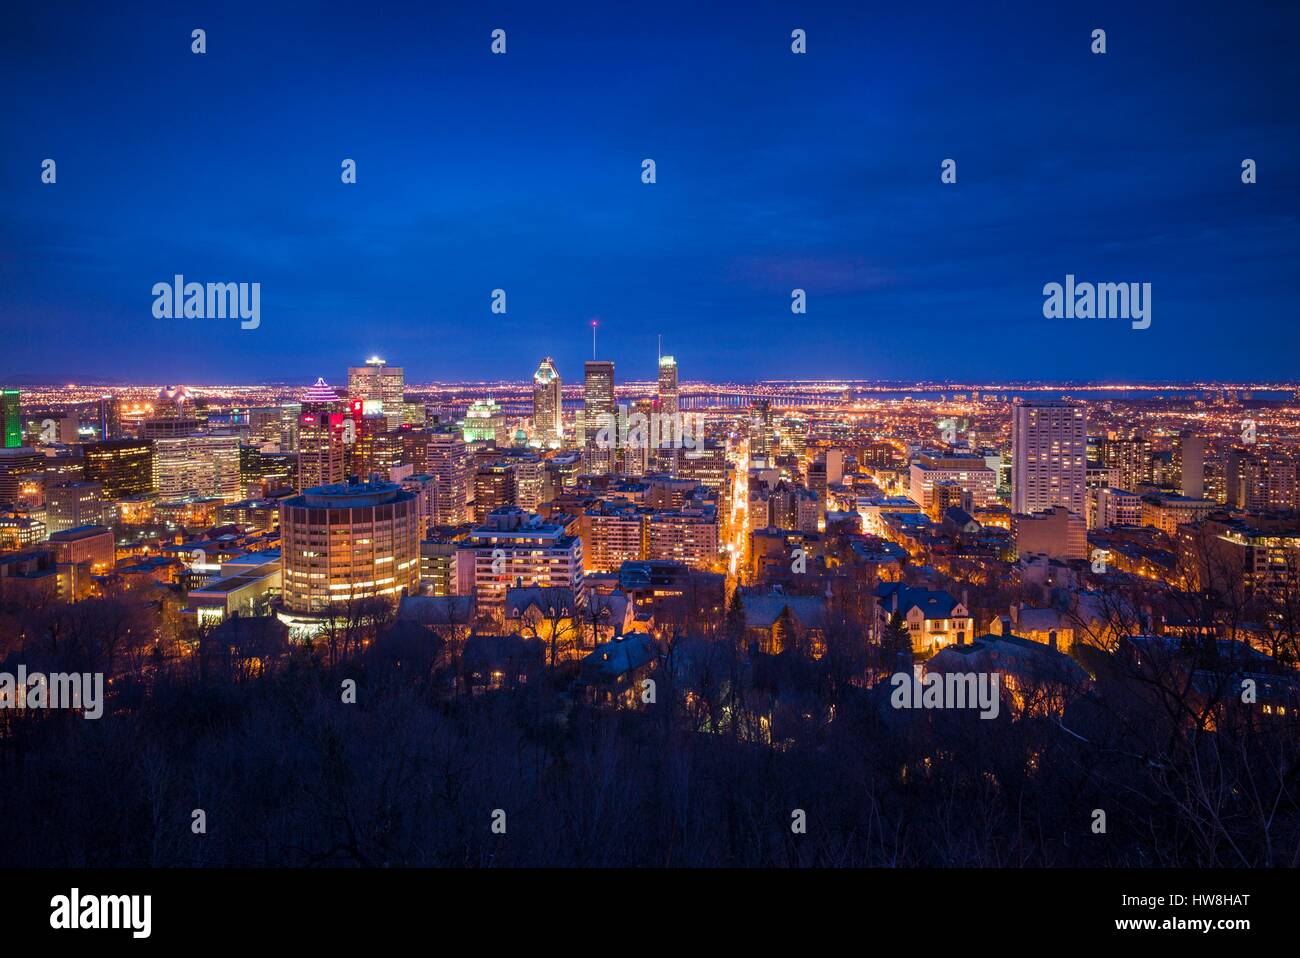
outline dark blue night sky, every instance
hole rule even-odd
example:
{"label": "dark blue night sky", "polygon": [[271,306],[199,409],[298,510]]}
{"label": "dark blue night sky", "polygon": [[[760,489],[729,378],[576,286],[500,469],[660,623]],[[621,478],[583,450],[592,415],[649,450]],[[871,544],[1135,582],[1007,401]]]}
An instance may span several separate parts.
{"label": "dark blue night sky", "polygon": [[[1277,379],[1297,376],[1300,179],[1298,5],[1277,3],[1039,3],[919,4],[678,3],[352,4],[289,11],[274,3],[182,5],[26,4],[6,8],[0,45],[0,378],[45,375],[187,382],[342,379],[344,368],[375,352],[407,367],[408,380],[527,377],[547,353],[571,382],[590,353],[590,319],[600,318],[602,357],[616,360],[620,379],[652,377],[658,333],[688,379],[841,376],[860,378]],[[261,328],[241,332],[236,321],[154,319],[150,287],[178,273],[192,280],[261,282]],[[1142,332],[1119,320],[1044,320],[1042,286],[1070,274],[1092,281],[1153,283],[1153,325]],[[1239,166],[1247,156],[1259,162],[1259,184],[1243,186]],[[791,288],[808,290],[808,315],[791,316]],[[808,55],[790,53],[792,28],[808,30]],[[1107,29],[1107,55],[1089,53],[1092,28]],[[958,184],[940,184],[940,161],[958,160]],[[508,54],[490,54],[490,31],[507,29]],[[41,185],[40,162],[57,159],[58,185]],[[344,157],[358,161],[358,185],[339,182]],[[190,53],[192,28],[207,29],[208,53]],[[495,287],[508,291],[508,315],[490,313]],[[657,184],[640,183],[644,157],[658,162]]]}

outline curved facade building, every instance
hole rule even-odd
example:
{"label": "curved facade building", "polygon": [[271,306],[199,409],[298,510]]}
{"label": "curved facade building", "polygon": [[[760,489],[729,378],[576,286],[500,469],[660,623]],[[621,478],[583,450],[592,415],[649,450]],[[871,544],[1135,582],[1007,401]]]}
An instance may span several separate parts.
{"label": "curved facade building", "polygon": [[386,596],[396,601],[401,595],[418,593],[421,527],[422,523],[416,495],[387,482],[347,482],[314,487],[284,501],[281,507],[283,605],[292,613],[323,614],[353,599]]}

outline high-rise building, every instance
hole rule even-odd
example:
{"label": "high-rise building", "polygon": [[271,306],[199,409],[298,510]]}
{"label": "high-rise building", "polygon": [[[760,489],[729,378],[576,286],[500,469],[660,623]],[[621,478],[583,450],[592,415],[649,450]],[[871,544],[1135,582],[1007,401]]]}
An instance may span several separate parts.
{"label": "high-rise building", "polygon": [[1252,452],[1233,450],[1227,458],[1227,504],[1253,512],[1274,511],[1294,511],[1300,503],[1300,473],[1295,459],[1279,450],[1262,449]]}
{"label": "high-rise building", "polygon": [[450,424],[432,430],[429,435],[426,450],[426,472],[437,480],[434,514],[429,518],[434,525],[455,526],[465,522],[470,491],[469,486],[469,455],[461,432]]}
{"label": "high-rise building", "polygon": [[[673,425],[680,414],[679,381],[677,364],[673,356],[663,355],[659,360],[656,410],[668,425],[661,425],[659,429],[661,433],[672,434]],[[667,475],[676,475],[683,450],[674,442],[660,448],[650,450],[647,456],[647,468]]]}
{"label": "high-rise building", "polygon": [[703,484],[715,492],[721,492],[727,485],[727,471],[726,452],[724,444],[716,440],[706,439],[701,447],[693,450],[683,450],[677,464],[677,476]]}
{"label": "high-rise building", "polygon": [[105,499],[111,501],[149,493],[154,487],[154,459],[153,444],[150,440],[130,439],[110,441],[87,445],[84,450],[84,474],[87,481],[100,483]]}
{"label": "high-rise building", "polygon": [[290,454],[296,454],[299,449],[299,417],[302,411],[301,403],[287,401],[280,404],[280,430],[279,449],[281,453]]}
{"label": "high-rise building", "polygon": [[614,362],[592,360],[585,363],[584,372],[584,445],[589,471],[596,474],[611,473],[615,462],[617,441]]}
{"label": "high-rise building", "polygon": [[24,486],[30,483],[40,483],[43,473],[45,457],[39,450],[28,447],[0,448],[0,504],[15,503],[28,497],[22,491]]}
{"label": "high-rise building", "polygon": [[376,408],[381,411],[386,421],[388,430],[397,430],[405,420],[404,367],[388,366],[385,360],[378,357],[370,357],[364,366],[349,368],[348,399],[378,404],[378,406],[367,408],[366,413]]}
{"label": "high-rise building", "polygon": [[21,405],[19,389],[7,389],[0,390],[0,422],[3,426],[3,448],[17,448],[22,446],[23,432],[21,420]]}
{"label": "high-rise building", "polygon": [[751,458],[764,458],[771,455],[775,436],[770,401],[766,400],[756,400],[751,404],[749,424],[749,453]]}
{"label": "high-rise building", "polygon": [[298,418],[298,489],[303,490],[317,486],[338,483],[345,476],[345,417],[342,401],[321,377],[304,393]]}
{"label": "high-rise building", "polygon": [[64,531],[84,526],[100,526],[106,524],[106,511],[102,485],[92,482],[65,482],[47,485],[45,490],[46,520],[48,529],[51,533]]}
{"label": "high-rise building", "polygon": [[281,451],[280,447],[282,431],[281,424],[282,409],[277,405],[267,407],[252,407],[248,411],[249,442],[257,448],[273,452]]}
{"label": "high-rise building", "polygon": [[515,504],[515,478],[513,468],[507,463],[496,463],[480,466],[475,473],[473,483],[473,518],[476,523],[484,523],[489,514],[497,509]]}
{"label": "high-rise building", "polygon": [[194,497],[203,498],[216,497],[233,503],[243,498],[243,488],[239,437],[233,434],[203,434],[154,440],[154,487],[163,502]]}
{"label": "high-rise building", "polygon": [[1190,432],[1183,432],[1174,443],[1174,469],[1180,483],[1182,495],[1190,499],[1200,499],[1204,493],[1205,467],[1205,443],[1203,437]]}
{"label": "high-rise building", "polygon": [[463,426],[463,438],[466,443],[483,443],[490,442],[501,448],[507,444],[507,426],[501,405],[489,397],[485,400],[471,402],[467,410]]}
{"label": "high-rise building", "polygon": [[1081,518],[1085,517],[1086,459],[1086,414],[1082,405],[1060,401],[1033,401],[1013,405],[1012,412],[1012,511],[1018,514],[1040,513],[1056,505],[1065,506]]}
{"label": "high-rise building", "polygon": [[644,559],[646,548],[645,538],[646,518],[652,511],[627,503],[609,503],[584,511],[581,521],[581,534],[586,572],[617,571],[624,562]]}
{"label": "high-rise building", "polygon": [[698,569],[710,569],[718,563],[719,530],[716,509],[706,507],[654,513],[647,518],[645,558],[653,560],[673,560]]}
{"label": "high-rise building", "polygon": [[372,597],[414,595],[419,592],[421,517],[416,495],[387,482],[347,482],[314,487],[283,501],[281,511],[283,603],[290,612],[314,614],[325,613],[350,601]]}
{"label": "high-rise building", "polygon": [[344,433],[345,475],[366,479],[374,473],[387,476],[390,465],[391,453],[383,439],[389,433],[387,417],[379,412],[365,412],[366,401],[355,397],[348,399]]}
{"label": "high-rise building", "polygon": [[661,413],[667,415],[674,415],[680,411],[679,400],[679,387],[678,368],[674,357],[670,355],[664,355],[659,358],[658,383],[658,408]]}
{"label": "high-rise building", "polygon": [[1104,438],[1100,444],[1099,453],[1102,466],[1119,470],[1119,488],[1130,491],[1137,491],[1140,486],[1150,484],[1152,480],[1152,453],[1150,441],[1140,436],[1121,438]]}
{"label": "high-rise building", "polygon": [[106,394],[101,396],[98,402],[98,414],[97,421],[100,441],[106,441],[118,438],[120,433],[120,422],[117,403],[112,394]]}
{"label": "high-rise building", "polygon": [[562,384],[560,375],[552,357],[544,357],[534,375],[533,408],[534,430],[535,437],[544,448],[562,446],[563,438]]}
{"label": "high-rise building", "polygon": [[502,609],[507,588],[520,586],[571,590],[575,596],[581,596],[583,587],[583,551],[580,537],[570,533],[565,523],[543,521],[541,517],[512,506],[496,510],[460,544],[456,565],[458,577],[458,595],[474,594],[479,613],[490,615]]}

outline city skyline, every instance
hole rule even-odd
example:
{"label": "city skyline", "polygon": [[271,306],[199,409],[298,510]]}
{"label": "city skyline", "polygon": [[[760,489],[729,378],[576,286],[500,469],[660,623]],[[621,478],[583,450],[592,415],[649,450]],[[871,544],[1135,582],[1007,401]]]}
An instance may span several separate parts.
{"label": "city skyline", "polygon": [[[279,6],[242,0],[185,8],[145,0],[124,10],[81,3],[10,5],[0,36],[0,605],[0,820],[18,823],[0,847],[11,936],[93,930],[135,939],[303,941],[438,927],[429,892],[465,925],[461,898],[500,905],[483,880],[439,895],[438,882],[481,870],[595,876],[574,929],[632,928],[610,872],[696,877],[682,900],[714,904],[714,868],[744,882],[841,871],[924,949],[974,941],[969,921],[933,929],[936,909],[967,906],[959,878],[987,870],[1022,942],[1172,930],[1229,936],[1268,926],[1300,849],[1300,341],[1295,285],[1300,256],[1300,3],[879,4],[503,3]],[[510,925],[568,931],[546,903]],[[314,914],[342,890],[358,919]]]}

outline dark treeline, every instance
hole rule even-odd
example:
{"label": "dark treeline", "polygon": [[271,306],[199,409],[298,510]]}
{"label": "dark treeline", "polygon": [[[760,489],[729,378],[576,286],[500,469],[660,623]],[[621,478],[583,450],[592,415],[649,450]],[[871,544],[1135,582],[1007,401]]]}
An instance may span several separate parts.
{"label": "dark treeline", "polygon": [[[0,815],[9,825],[0,853],[5,866],[917,866],[1123,866],[1294,865],[1299,845],[1294,724],[1231,723],[1212,734],[1190,727],[1164,693],[1125,688],[1123,713],[1103,704],[1119,695],[1092,692],[1061,717],[892,712],[885,687],[836,691],[832,721],[812,717],[775,745],[728,733],[695,731],[677,692],[663,688],[657,705],[589,705],[557,671],[524,688],[449,697],[427,670],[364,654],[333,667],[299,648],[273,669],[235,681],[201,678],[194,669],[160,669],[147,688],[118,687],[103,719],[89,722],[72,713],[10,713],[0,747]],[[357,703],[344,705],[339,688],[346,677],[357,680]],[[806,834],[791,831],[793,810],[806,812]],[[495,809],[506,812],[506,834],[490,829]],[[206,814],[206,834],[191,831],[195,808]],[[1106,832],[1093,831],[1096,809],[1106,811]],[[1097,685],[1132,683],[1118,671]]]}

